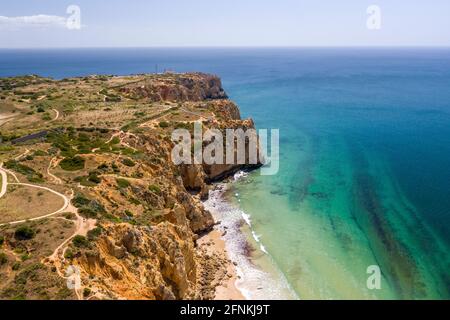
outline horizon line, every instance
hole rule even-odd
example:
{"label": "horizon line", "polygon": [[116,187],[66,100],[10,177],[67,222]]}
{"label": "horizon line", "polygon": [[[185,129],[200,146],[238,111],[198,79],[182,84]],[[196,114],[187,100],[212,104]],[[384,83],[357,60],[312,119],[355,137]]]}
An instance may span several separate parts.
{"label": "horizon line", "polygon": [[47,50],[52,49],[56,50],[67,49],[312,49],[317,48],[344,49],[348,48],[363,49],[378,49],[388,48],[401,49],[403,48],[408,49],[415,48],[419,49],[424,48],[433,48],[450,49],[450,45],[353,45],[331,46],[323,45],[287,46],[272,46],[268,45],[230,46],[225,45],[223,46],[203,46],[201,45],[197,46],[169,45],[167,46],[71,46],[65,47],[61,46],[39,47],[0,47],[0,50]]}

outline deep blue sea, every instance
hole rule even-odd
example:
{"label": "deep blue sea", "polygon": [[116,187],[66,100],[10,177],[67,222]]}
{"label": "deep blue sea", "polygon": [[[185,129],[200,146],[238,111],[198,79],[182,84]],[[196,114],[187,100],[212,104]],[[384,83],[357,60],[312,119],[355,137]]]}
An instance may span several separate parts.
{"label": "deep blue sea", "polygon": [[[450,298],[450,49],[440,48],[378,48],[320,48],[248,49],[244,48],[184,49],[128,49],[0,50],[0,77],[33,74],[61,78],[94,74],[110,74],[121,75],[169,70],[178,72],[201,71],[219,75],[228,94],[239,105],[243,117],[253,117],[258,128],[280,128],[280,172],[274,176],[262,176],[255,172],[234,186],[236,204],[251,217],[253,231],[264,246],[272,262],[283,275],[300,298],[322,298],[405,299]],[[378,265],[382,273],[382,288],[371,290],[366,286],[368,265]]]}

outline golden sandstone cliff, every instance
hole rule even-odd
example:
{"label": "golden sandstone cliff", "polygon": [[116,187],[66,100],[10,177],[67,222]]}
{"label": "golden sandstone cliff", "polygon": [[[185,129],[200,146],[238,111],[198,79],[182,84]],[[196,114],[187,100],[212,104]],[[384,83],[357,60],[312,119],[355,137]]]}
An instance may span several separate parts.
{"label": "golden sandstone cliff", "polygon": [[[29,167],[40,177],[38,183],[70,196],[71,205],[61,213],[61,219],[73,222],[74,234],[66,239],[61,238],[59,247],[41,257],[42,270],[65,279],[68,267],[75,266],[79,272],[82,286],[75,291],[77,296],[92,299],[213,299],[215,287],[230,276],[227,272],[228,258],[222,253],[211,252],[197,244],[198,237],[213,228],[215,222],[210,213],[204,209],[201,200],[207,198],[209,183],[225,178],[240,169],[258,167],[260,164],[186,164],[176,165],[170,160],[174,142],[170,139],[173,129],[182,128],[192,132],[194,122],[200,122],[203,128],[214,128],[223,131],[228,128],[254,128],[252,119],[242,120],[237,106],[227,98],[218,77],[199,73],[184,74],[140,75],[124,77],[104,76],[65,79],[60,81],[35,77],[5,79],[2,83],[6,103],[14,110],[15,123],[8,122],[1,129],[3,143],[11,147],[10,151],[1,154],[3,161],[24,180],[30,177],[16,168]],[[13,226],[5,225],[0,228],[4,250],[8,252],[6,266],[0,266],[0,273],[9,274],[3,277],[9,291],[14,290],[16,273],[12,266],[17,243],[14,239]],[[28,109],[56,113],[56,118],[46,118]],[[41,130],[45,137],[21,139]],[[37,244],[25,239],[24,244],[32,251]],[[24,92],[32,98],[18,100],[17,96]],[[20,158],[20,153],[27,152],[36,156]],[[29,228],[37,228],[32,222]]]}

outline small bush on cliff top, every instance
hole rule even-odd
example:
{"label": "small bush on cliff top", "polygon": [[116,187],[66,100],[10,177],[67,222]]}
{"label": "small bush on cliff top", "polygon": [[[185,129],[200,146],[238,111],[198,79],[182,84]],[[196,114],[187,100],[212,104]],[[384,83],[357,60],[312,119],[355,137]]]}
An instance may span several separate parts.
{"label": "small bush on cliff top", "polygon": [[73,239],[72,241],[75,247],[81,248],[85,248],[89,247],[89,242],[87,238],[81,235],[76,235]]}
{"label": "small bush on cliff top", "polygon": [[0,265],[2,265],[6,263],[7,261],[8,263],[8,260],[6,254],[2,252],[0,252]]}
{"label": "small bush on cliff top", "polygon": [[164,128],[165,128],[169,127],[169,123],[165,121],[161,121],[159,124],[159,127]]}
{"label": "small bush on cliff top", "polygon": [[150,189],[148,190],[158,195],[161,194],[161,190],[159,186],[155,185],[149,185],[148,189]]}
{"label": "small bush on cliff top", "polygon": [[116,178],[116,182],[119,188],[124,189],[130,186],[130,182],[128,180],[121,178]]}
{"label": "small bush on cliff top", "polygon": [[125,165],[129,167],[131,167],[135,166],[135,162],[130,159],[126,158],[122,160],[122,163]]}

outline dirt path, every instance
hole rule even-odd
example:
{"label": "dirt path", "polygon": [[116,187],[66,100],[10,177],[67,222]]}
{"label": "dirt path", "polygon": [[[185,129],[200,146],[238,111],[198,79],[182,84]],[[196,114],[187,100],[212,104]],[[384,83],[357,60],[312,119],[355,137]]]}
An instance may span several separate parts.
{"label": "dirt path", "polygon": [[[66,210],[66,209],[70,204],[70,200],[67,196],[52,189],[47,187],[26,183],[21,183],[15,174],[10,171],[3,168],[3,162],[0,165],[0,172],[2,179],[1,196],[7,193],[4,190],[5,187],[7,191],[8,184],[13,185],[20,185],[45,190],[54,194],[62,198],[63,198],[64,202],[63,206],[58,210],[54,212],[33,218],[13,221],[5,223],[0,224],[0,226],[7,225],[22,223],[28,221],[33,221],[43,219],[57,214],[62,212]],[[8,183],[7,177],[7,173],[9,173],[13,176],[16,181],[15,183]]]}
{"label": "dirt path", "polygon": [[[69,200],[69,204],[65,211],[75,214],[76,218],[75,224],[76,228],[73,234],[58,246],[49,257],[43,259],[43,263],[48,262],[54,265],[59,276],[62,278],[67,280],[68,278],[62,270],[66,270],[70,266],[66,265],[65,253],[71,240],[78,235],[87,236],[88,232],[96,227],[97,220],[93,219],[87,219],[83,217],[78,214],[78,209],[72,205]],[[83,300],[83,296],[81,292],[81,288],[75,288],[74,290],[77,296],[78,300]],[[71,200],[73,197],[73,190],[70,198]]]}
{"label": "dirt path", "polygon": [[7,190],[8,180],[6,172],[2,170],[1,169],[2,163],[0,166],[0,174],[2,179],[1,180],[0,198],[4,196],[5,195]]}
{"label": "dirt path", "polygon": [[0,126],[4,125],[7,122],[13,120],[14,117],[16,117],[16,115],[10,115],[4,116],[6,115],[0,115]]}
{"label": "dirt path", "polygon": [[[11,225],[25,222],[38,220],[50,217],[62,212],[67,212],[75,214],[76,218],[75,224],[76,228],[73,234],[59,245],[50,256],[43,259],[43,262],[50,262],[54,265],[59,276],[66,280],[69,278],[60,270],[66,270],[65,265],[66,261],[64,256],[68,243],[77,235],[81,235],[86,236],[89,231],[95,228],[97,221],[94,219],[86,219],[78,214],[78,209],[71,204],[71,200],[74,195],[73,189],[70,196],[67,196],[52,189],[47,187],[35,185],[27,183],[20,183],[16,175],[10,171],[3,168],[3,163],[0,163],[0,172],[2,179],[2,183],[0,191],[0,198],[6,193],[8,184],[13,185],[21,185],[40,189],[48,191],[63,198],[64,204],[60,209],[54,212],[37,217],[28,219],[14,221],[6,223],[0,224],[0,226],[7,225]],[[79,300],[84,299],[80,288],[76,288],[75,292]],[[12,175],[17,182],[13,183],[8,183],[8,179],[7,175],[8,173]],[[55,158],[53,158],[49,165],[49,169],[52,164]]]}
{"label": "dirt path", "polygon": [[58,177],[51,173],[50,170],[51,169],[55,166],[57,165],[57,157],[55,157],[50,160],[49,165],[47,168],[47,175],[48,175],[52,178],[54,182],[58,184],[62,184],[62,180]]}
{"label": "dirt path", "polygon": [[23,157],[24,157],[30,153],[30,150],[28,149],[26,149],[25,152],[24,152],[13,159],[16,161],[17,161]]}
{"label": "dirt path", "polygon": [[60,114],[58,110],[57,109],[53,109],[51,110],[55,111],[56,115],[55,118],[50,121],[56,121],[59,117]]}

